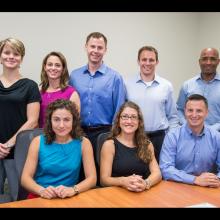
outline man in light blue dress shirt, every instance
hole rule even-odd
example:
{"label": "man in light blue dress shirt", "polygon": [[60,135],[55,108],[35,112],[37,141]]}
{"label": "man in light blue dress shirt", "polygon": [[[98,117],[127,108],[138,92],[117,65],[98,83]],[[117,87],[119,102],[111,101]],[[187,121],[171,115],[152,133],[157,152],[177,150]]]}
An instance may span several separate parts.
{"label": "man in light blue dress shirt", "polygon": [[207,100],[205,97],[198,94],[194,94],[189,96],[185,105],[185,117],[187,122],[180,127],[168,133],[165,137],[160,156],[160,166],[163,178],[169,180],[202,186],[215,187],[220,187],[220,133],[214,129],[204,124],[205,119],[208,114],[208,105]]}
{"label": "man in light blue dress shirt", "polygon": [[145,46],[140,48],[138,52],[138,63],[140,67],[140,73],[132,79],[126,81],[127,99],[134,102],[139,105],[144,116],[144,120],[145,130],[154,146],[156,159],[159,163],[159,156],[164,137],[168,129],[176,127],[180,124],[179,123],[176,106],[173,95],[173,87],[171,83],[167,80],[161,77],[156,74],[156,67],[159,62],[158,57],[158,52],[154,47],[150,46]]}
{"label": "man in light blue dress shirt", "polygon": [[200,74],[186,81],[181,88],[177,102],[177,108],[181,123],[182,125],[185,121],[184,112],[184,108],[185,102],[188,96],[192,94],[200,94],[207,98],[209,106],[209,112],[208,116],[205,121],[205,123],[211,126],[218,131],[220,131],[220,74],[217,73],[217,68],[220,60],[219,57],[219,53],[217,49],[213,48],[206,48],[201,51],[199,62],[201,70]]}
{"label": "man in light blue dress shirt", "polygon": [[[80,96],[81,106],[81,119],[82,127],[90,140],[92,144],[94,151],[94,155],[96,155],[96,143],[98,135],[102,133],[106,132],[110,130],[115,116],[120,107],[125,101],[126,95],[126,91],[124,83],[121,75],[117,72],[104,64],[103,57],[107,50],[107,39],[102,33],[96,32],[90,33],[87,38],[85,47],[87,52],[88,60],[88,64],[82,67],[72,71],[70,77],[70,85],[75,87]],[[96,171],[99,171],[98,167]]]}

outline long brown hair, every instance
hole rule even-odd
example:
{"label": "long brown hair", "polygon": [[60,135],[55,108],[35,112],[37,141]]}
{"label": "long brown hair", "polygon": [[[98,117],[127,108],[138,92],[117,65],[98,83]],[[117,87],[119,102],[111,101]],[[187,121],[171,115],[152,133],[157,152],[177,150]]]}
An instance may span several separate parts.
{"label": "long brown hair", "polygon": [[110,134],[108,139],[112,139],[117,137],[121,132],[120,123],[120,117],[125,108],[129,107],[136,110],[138,114],[139,123],[138,126],[137,130],[135,132],[134,141],[138,148],[137,154],[138,158],[139,158],[146,163],[149,163],[152,159],[152,154],[148,147],[151,142],[150,141],[146,135],[144,129],[144,122],[142,113],[138,105],[133,102],[129,101],[123,104],[117,114]]}
{"label": "long brown hair", "polygon": [[43,93],[47,90],[49,86],[49,82],[47,74],[45,70],[45,68],[47,61],[50,56],[55,56],[59,58],[62,64],[63,70],[63,71],[60,78],[60,86],[61,90],[64,90],[68,85],[69,78],[69,74],[67,66],[67,62],[65,56],[60,52],[53,51],[51,52],[45,56],[44,60],[43,58],[41,73],[41,80],[40,87],[41,85],[41,90]]}
{"label": "long brown hair", "polygon": [[48,144],[50,144],[55,140],[56,136],[56,135],[52,128],[52,121],[51,123],[52,114],[58,109],[65,109],[70,112],[73,118],[72,131],[71,129],[70,136],[74,139],[79,139],[81,140],[84,134],[80,126],[80,120],[79,113],[75,104],[69,100],[59,99],[58,99],[55,101],[50,103],[47,108],[46,113],[46,119],[44,128],[44,132],[47,145]]}

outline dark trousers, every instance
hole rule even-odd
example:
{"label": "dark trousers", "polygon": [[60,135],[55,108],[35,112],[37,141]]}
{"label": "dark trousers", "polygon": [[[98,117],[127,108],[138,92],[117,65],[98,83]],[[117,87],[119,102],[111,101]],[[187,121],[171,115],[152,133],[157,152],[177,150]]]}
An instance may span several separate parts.
{"label": "dark trousers", "polygon": [[87,137],[90,141],[92,145],[93,149],[93,151],[95,162],[97,177],[97,186],[100,186],[100,167],[98,165],[96,155],[97,143],[97,139],[99,135],[99,134],[109,132],[111,130],[111,126],[104,126],[100,129],[101,125],[97,130],[91,130],[85,127],[82,127]]}
{"label": "dark trousers", "polygon": [[4,194],[4,185],[6,178],[5,169],[4,168],[3,159],[0,159],[0,194]]}
{"label": "dark trousers", "polygon": [[12,201],[13,201],[17,200],[18,192],[18,186],[19,186],[17,173],[15,165],[14,159],[2,159],[4,160],[0,160],[0,171],[1,175],[0,182],[0,186],[1,192],[4,186],[5,181],[5,177],[4,175],[2,179],[2,174],[3,172],[6,176],[8,181],[9,193]]}
{"label": "dark trousers", "polygon": [[156,159],[159,165],[159,157],[162,145],[164,140],[165,134],[165,130],[160,130],[158,131],[150,133],[152,132],[146,132],[154,147],[155,155]]}

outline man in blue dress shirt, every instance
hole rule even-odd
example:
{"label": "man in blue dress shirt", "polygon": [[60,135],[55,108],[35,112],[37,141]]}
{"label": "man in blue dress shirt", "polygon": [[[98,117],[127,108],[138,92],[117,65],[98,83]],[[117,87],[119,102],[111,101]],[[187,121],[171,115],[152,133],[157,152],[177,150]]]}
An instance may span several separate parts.
{"label": "man in blue dress shirt", "polygon": [[132,79],[126,81],[127,99],[134,102],[139,105],[143,114],[144,118],[144,122],[145,130],[154,146],[156,159],[159,163],[159,156],[161,148],[164,138],[166,132],[171,128],[179,126],[179,121],[176,107],[176,103],[173,96],[173,87],[171,83],[167,80],[161,77],[156,74],[156,67],[159,62],[158,55],[158,51],[154,47],[150,46],[145,46],[140,48],[138,52],[138,63],[140,68],[140,72]]}
{"label": "man in blue dress shirt", "polygon": [[[81,106],[81,117],[82,127],[90,140],[92,144],[94,151],[94,155],[96,155],[96,143],[98,135],[102,133],[106,132],[110,130],[115,116],[120,107],[125,101],[126,95],[126,91],[124,83],[121,75],[117,72],[104,64],[103,57],[107,50],[107,39],[102,33],[94,32],[89,34],[86,40],[85,48],[87,52],[88,60],[88,64],[82,67],[72,71],[70,77],[70,85],[75,87],[80,96]],[[97,167],[97,171],[99,170]]]}
{"label": "man in blue dress shirt", "polygon": [[201,73],[191,79],[187,80],[183,85],[180,91],[179,96],[177,102],[177,107],[180,120],[182,124],[185,122],[184,111],[184,107],[187,97],[193,94],[200,94],[204,96],[208,100],[209,108],[209,113],[205,121],[205,123],[211,126],[216,130],[220,131],[220,74],[217,73],[217,68],[220,60],[219,57],[219,53],[217,49],[213,48],[206,48],[201,51],[201,53],[199,61]]}
{"label": "man in blue dress shirt", "polygon": [[[160,166],[163,178],[169,180],[202,186],[215,187],[220,187],[220,133],[211,127],[204,124],[205,119],[208,114],[208,105],[207,100],[205,97],[198,94],[193,94],[187,98],[185,106],[185,117],[187,122],[180,127],[168,133],[165,137],[160,156]],[[217,171],[217,175],[213,173]]]}

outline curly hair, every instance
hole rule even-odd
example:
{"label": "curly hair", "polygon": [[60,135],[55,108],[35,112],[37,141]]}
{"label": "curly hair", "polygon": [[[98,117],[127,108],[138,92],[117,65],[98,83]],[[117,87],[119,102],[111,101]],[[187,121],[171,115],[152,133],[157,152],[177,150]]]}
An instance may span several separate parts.
{"label": "curly hair", "polygon": [[55,140],[56,136],[56,135],[52,128],[52,124],[51,119],[52,119],[52,115],[54,112],[55,111],[59,109],[65,109],[70,112],[73,118],[72,131],[71,129],[70,136],[74,139],[78,139],[82,140],[82,138],[84,135],[80,125],[80,118],[79,113],[75,104],[69,100],[59,99],[55,100],[57,101],[52,102],[47,106],[46,115],[46,119],[44,128],[44,132],[47,145],[48,144],[50,144]]}
{"label": "curly hair", "polygon": [[144,122],[142,113],[138,105],[133,102],[129,101],[127,102],[126,102],[122,105],[115,118],[110,135],[109,135],[108,139],[112,139],[117,137],[121,132],[120,124],[120,120],[121,114],[124,110],[124,109],[128,107],[137,110],[139,122],[137,130],[135,132],[134,141],[138,148],[137,154],[138,158],[139,158],[146,163],[149,163],[152,159],[152,154],[148,147],[151,142],[145,133],[144,128]]}
{"label": "curly hair", "polygon": [[65,56],[60,52],[53,51],[51,52],[44,57],[46,58],[43,59],[41,71],[41,81],[40,85],[41,87],[41,91],[44,92],[48,89],[49,85],[49,82],[47,74],[45,70],[45,67],[47,63],[48,58],[51,56],[55,56],[59,58],[62,64],[63,70],[60,79],[60,86],[61,90],[64,90],[68,85],[69,78],[69,74],[67,66],[67,62]]}

